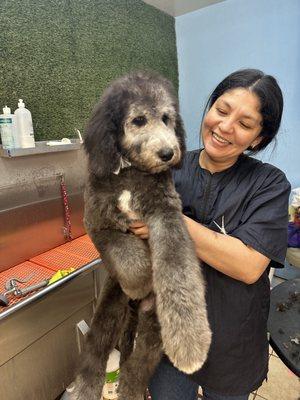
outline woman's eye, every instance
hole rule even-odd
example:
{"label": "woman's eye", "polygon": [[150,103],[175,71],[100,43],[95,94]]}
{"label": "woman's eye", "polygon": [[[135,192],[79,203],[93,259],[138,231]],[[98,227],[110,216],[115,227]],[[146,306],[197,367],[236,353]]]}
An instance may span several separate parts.
{"label": "woman's eye", "polygon": [[217,109],[218,113],[222,115],[226,115],[227,114],[225,110],[218,108]]}
{"label": "woman's eye", "polygon": [[165,125],[167,125],[169,121],[169,118],[167,114],[165,114],[162,116],[162,120]]}
{"label": "woman's eye", "polygon": [[251,127],[246,124],[242,122],[240,122],[240,124],[243,128],[247,129],[251,129]]}
{"label": "woman's eye", "polygon": [[147,121],[146,117],[142,116],[137,116],[139,117],[134,118],[132,121],[133,124],[139,127],[146,125]]}

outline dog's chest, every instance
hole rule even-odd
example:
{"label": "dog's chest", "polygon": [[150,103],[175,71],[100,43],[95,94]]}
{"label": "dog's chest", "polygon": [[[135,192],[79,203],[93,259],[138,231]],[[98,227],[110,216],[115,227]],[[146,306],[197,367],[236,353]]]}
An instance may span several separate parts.
{"label": "dog's chest", "polygon": [[116,188],[117,200],[117,207],[126,217],[128,219],[132,221],[137,220],[143,220],[143,210],[146,206],[153,194],[156,198],[159,194],[160,190],[157,183],[158,179],[158,176],[145,173],[134,168],[130,168],[122,170],[118,177],[118,184]]}
{"label": "dog's chest", "polygon": [[133,192],[129,190],[123,190],[120,195],[119,195],[117,204],[119,209],[123,213],[131,220],[138,220],[141,218],[140,217],[136,211],[134,211],[132,206],[133,204],[133,200],[134,192]]}

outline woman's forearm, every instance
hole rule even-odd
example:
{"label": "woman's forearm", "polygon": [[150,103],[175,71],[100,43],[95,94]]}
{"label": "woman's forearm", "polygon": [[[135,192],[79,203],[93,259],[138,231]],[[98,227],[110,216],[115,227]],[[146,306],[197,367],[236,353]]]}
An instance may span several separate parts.
{"label": "woman's forearm", "polygon": [[230,236],[215,232],[209,229],[189,218],[184,215],[184,219],[190,235],[194,242],[197,255],[200,259],[209,265],[223,273],[233,278],[249,284],[254,283],[261,275],[269,264],[269,259],[257,251],[247,246],[240,240]]}

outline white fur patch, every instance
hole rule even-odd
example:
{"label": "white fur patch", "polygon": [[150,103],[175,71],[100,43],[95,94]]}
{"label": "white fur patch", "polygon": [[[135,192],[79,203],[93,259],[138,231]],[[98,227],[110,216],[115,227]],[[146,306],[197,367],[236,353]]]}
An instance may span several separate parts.
{"label": "white fur patch", "polygon": [[131,192],[127,190],[123,190],[121,194],[118,199],[118,207],[123,213],[127,215],[128,218],[133,220],[137,220],[138,218],[137,214],[131,209],[131,202],[132,196]]}
{"label": "white fur patch", "polygon": [[131,196],[131,192],[127,190],[123,190],[118,200],[118,205],[121,211],[127,214],[127,213],[131,211],[130,206]]}

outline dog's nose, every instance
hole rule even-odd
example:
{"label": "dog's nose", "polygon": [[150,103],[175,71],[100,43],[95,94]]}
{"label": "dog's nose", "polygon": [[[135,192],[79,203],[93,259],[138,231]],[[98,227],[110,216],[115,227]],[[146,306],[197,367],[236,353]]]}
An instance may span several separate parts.
{"label": "dog's nose", "polygon": [[174,154],[174,151],[170,148],[162,148],[158,153],[158,155],[162,161],[167,161],[171,160]]}

